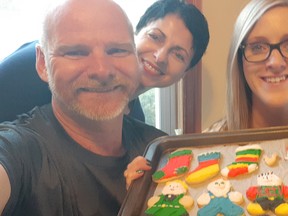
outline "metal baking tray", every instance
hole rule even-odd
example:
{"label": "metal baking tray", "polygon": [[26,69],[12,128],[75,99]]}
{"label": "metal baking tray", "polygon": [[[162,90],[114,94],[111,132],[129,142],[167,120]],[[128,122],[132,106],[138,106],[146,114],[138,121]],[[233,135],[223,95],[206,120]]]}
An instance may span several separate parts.
{"label": "metal baking tray", "polygon": [[288,127],[271,127],[273,128],[255,129],[249,129],[230,132],[204,133],[173,136],[165,136],[154,140],[148,145],[144,153],[145,158],[151,161],[152,169],[151,171],[145,173],[141,178],[134,181],[130,188],[118,214],[118,216],[146,216],[145,211],[147,208],[147,202],[150,197],[152,197],[157,186],[157,183],[152,182],[152,175],[157,169],[163,165],[163,157],[167,156],[171,152],[179,148],[194,147],[207,149],[211,146],[219,145],[224,146],[228,145],[255,142],[261,141],[276,140],[288,138]]}

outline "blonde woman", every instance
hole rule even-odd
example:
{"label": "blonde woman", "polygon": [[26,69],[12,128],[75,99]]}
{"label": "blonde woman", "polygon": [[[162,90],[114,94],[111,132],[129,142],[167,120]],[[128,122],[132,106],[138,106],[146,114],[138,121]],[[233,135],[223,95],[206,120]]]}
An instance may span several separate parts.
{"label": "blonde woman", "polygon": [[250,128],[257,128],[288,125],[288,27],[288,0],[252,0],[241,12],[236,21],[229,54],[227,68],[227,113],[225,118],[215,123],[206,131],[210,132],[215,131],[236,130]]}

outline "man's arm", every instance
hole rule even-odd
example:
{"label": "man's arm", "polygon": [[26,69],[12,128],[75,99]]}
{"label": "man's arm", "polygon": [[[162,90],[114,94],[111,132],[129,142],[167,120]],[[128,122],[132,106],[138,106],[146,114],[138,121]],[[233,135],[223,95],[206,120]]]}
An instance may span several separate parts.
{"label": "man's arm", "polygon": [[7,203],[11,193],[11,187],[9,179],[5,169],[4,168],[0,163],[0,215],[2,214],[3,210]]}

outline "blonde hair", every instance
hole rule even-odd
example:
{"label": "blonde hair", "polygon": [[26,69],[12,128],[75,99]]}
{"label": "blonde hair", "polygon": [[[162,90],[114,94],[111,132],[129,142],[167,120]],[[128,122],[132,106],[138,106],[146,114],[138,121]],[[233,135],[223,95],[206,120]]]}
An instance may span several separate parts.
{"label": "blonde hair", "polygon": [[288,0],[251,0],[243,9],[239,15],[236,21],[235,25],[228,57],[227,70],[227,83],[226,114],[228,130],[235,130],[249,128],[249,121],[251,118],[251,111],[252,101],[251,97],[252,93],[245,79],[243,71],[242,58],[242,54],[239,48],[241,44],[246,38],[262,15],[272,8],[278,6],[288,6]]}

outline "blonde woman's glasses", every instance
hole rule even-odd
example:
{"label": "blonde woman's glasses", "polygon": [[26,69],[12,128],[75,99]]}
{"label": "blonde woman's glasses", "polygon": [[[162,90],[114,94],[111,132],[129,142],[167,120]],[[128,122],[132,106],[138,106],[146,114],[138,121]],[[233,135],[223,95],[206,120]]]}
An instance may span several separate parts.
{"label": "blonde woman's glasses", "polygon": [[280,53],[283,58],[288,59],[288,40],[284,40],[286,41],[280,41],[282,42],[276,44],[272,44],[261,42],[250,43],[244,44],[241,45],[240,48],[241,49],[245,59],[249,62],[256,63],[265,61],[270,57],[271,53],[274,49],[277,49]]}

